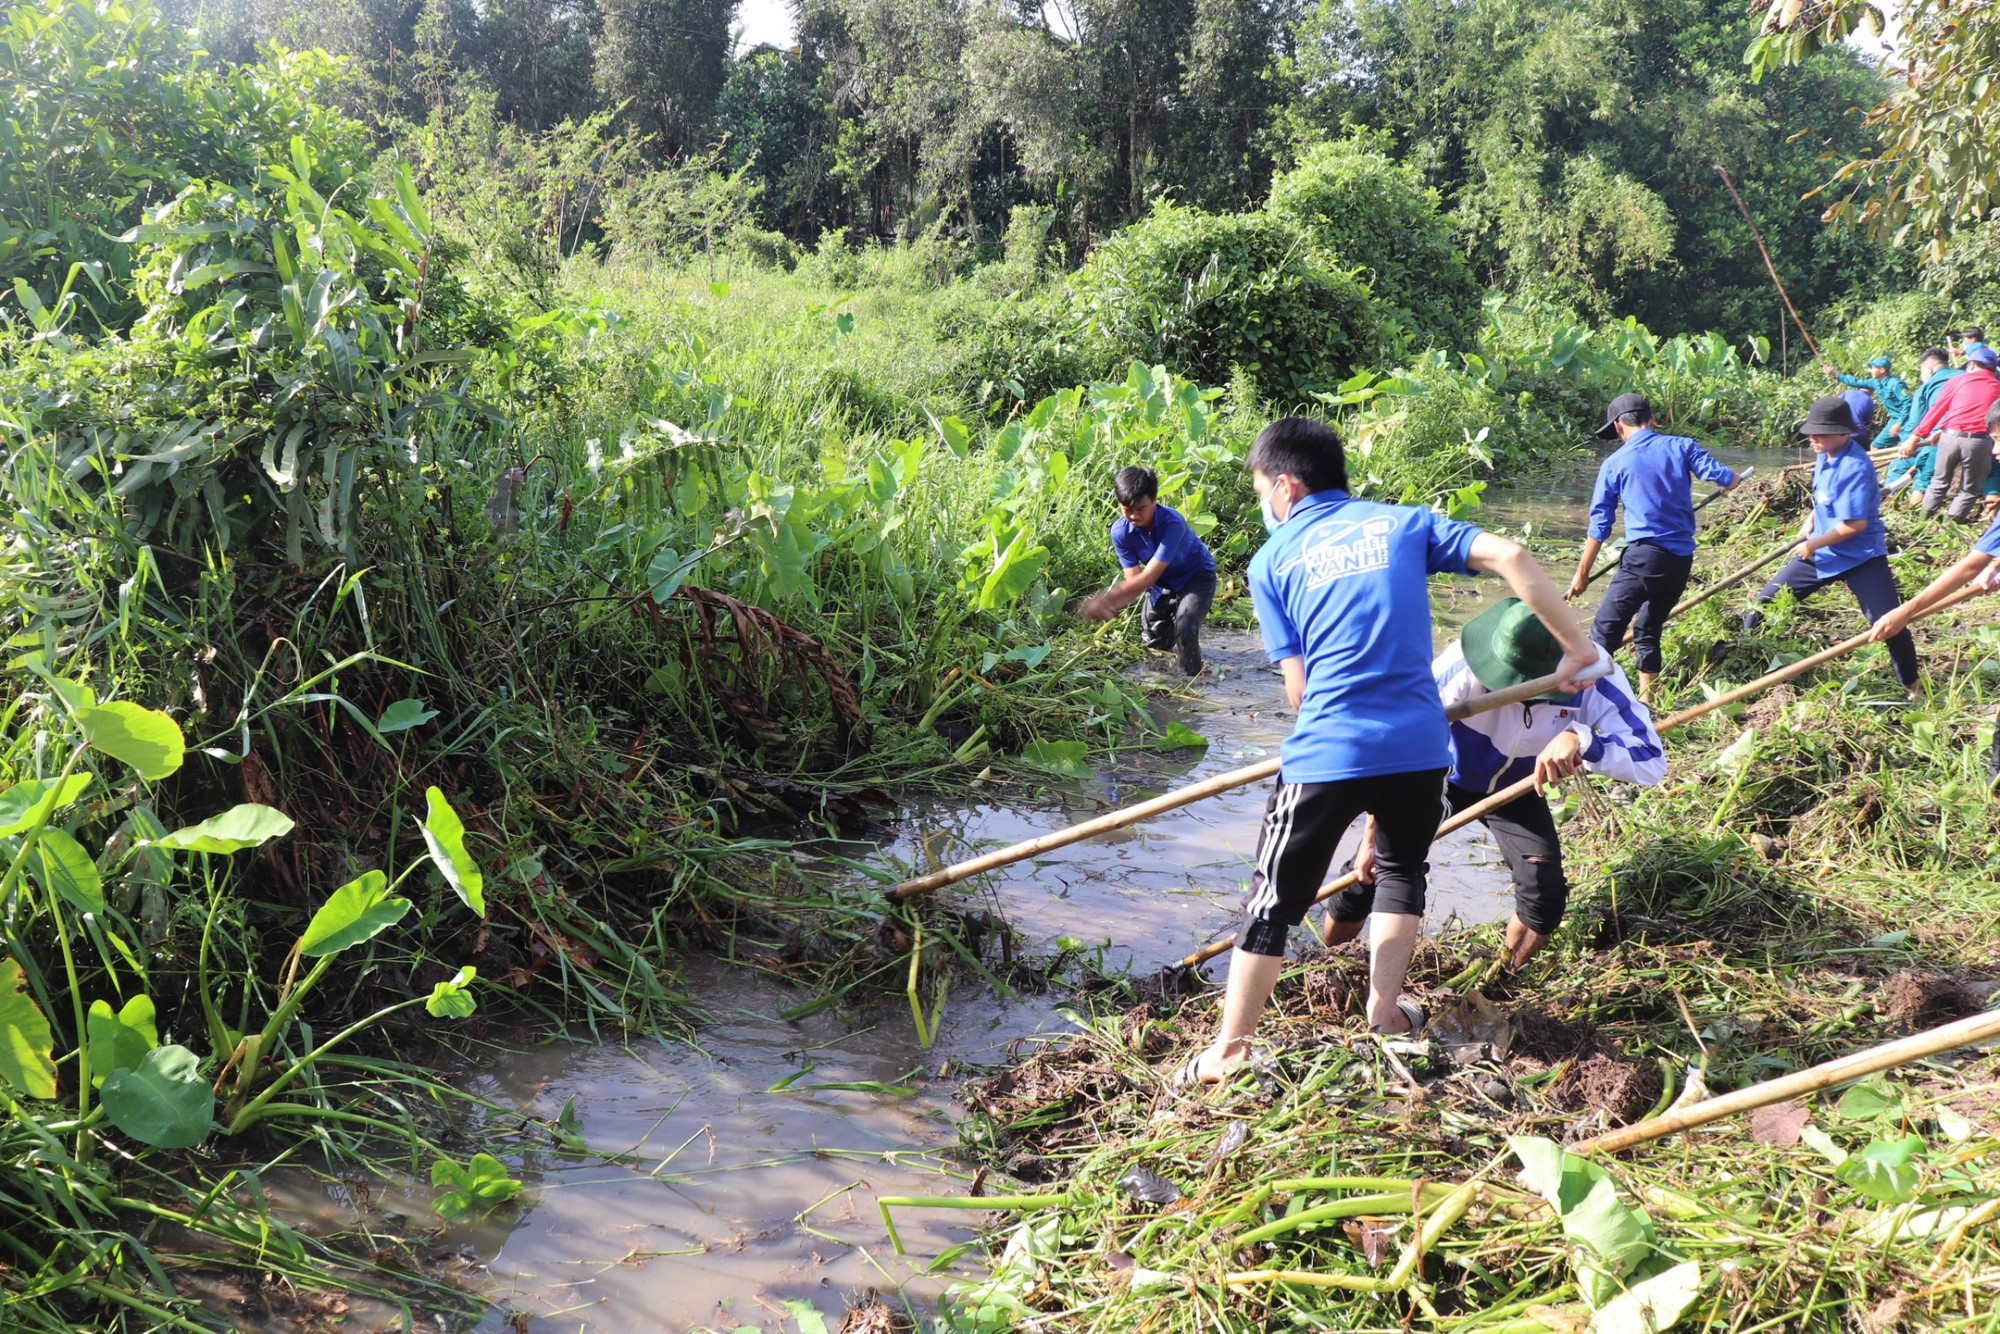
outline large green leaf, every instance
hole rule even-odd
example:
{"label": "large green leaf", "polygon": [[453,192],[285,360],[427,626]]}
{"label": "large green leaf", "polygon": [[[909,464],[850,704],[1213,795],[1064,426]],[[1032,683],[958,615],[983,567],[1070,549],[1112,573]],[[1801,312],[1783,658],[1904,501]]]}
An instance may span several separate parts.
{"label": "large green leaf", "polygon": [[269,840],[289,833],[294,827],[294,820],[276,809],[256,803],[245,803],[233,807],[196,825],[173,831],[156,840],[156,846],[212,854],[227,854],[261,845]]}
{"label": "large green leaf", "polygon": [[0,793],[0,836],[22,832],[47,822],[56,811],[76,800],[92,781],[89,774],[74,774],[65,778],[29,780],[17,784]]}
{"label": "large green leaf", "polygon": [[122,1133],[150,1146],[171,1149],[192,1147],[208,1135],[213,1121],[215,1096],[193,1052],[179,1045],[166,1045],[149,1051],[136,1067],[117,1070],[105,1078],[100,1098],[107,1114]]}
{"label": "large green leaf", "polygon": [[47,892],[54,894],[80,911],[98,913],[105,909],[100,874],[88,853],[70,834],[58,828],[45,828],[37,840],[26,864],[27,873]]}
{"label": "large green leaf", "polygon": [[32,998],[25,993],[23,973],[14,959],[0,959],[0,1078],[30,1097],[49,1099],[56,1095],[55,1067],[52,1057],[53,1040],[48,1022]]}
{"label": "large green leaf", "polygon": [[483,918],[486,914],[483,896],[483,874],[466,849],[464,824],[436,786],[427,789],[428,810],[422,831],[433,861],[452,888],[468,907]]}
{"label": "large green leaf", "polygon": [[105,704],[93,704],[75,710],[87,743],[94,749],[126,763],[148,781],[158,781],[180,769],[186,745],[179,725],[168,715],[124,700]]}
{"label": "large green leaf", "polygon": [[388,896],[387,877],[380,871],[370,871],[337,889],[314,915],[300,941],[300,952],[306,956],[317,957],[333,954],[372,938],[401,919],[411,907],[409,899]]}
{"label": "large green leaf", "polygon": [[105,999],[93,1002],[88,1016],[88,1042],[93,1085],[101,1086],[108,1076],[118,1070],[137,1067],[158,1044],[155,1007],[151,998],[142,994],[133,997],[116,1013]]}
{"label": "large green leaf", "polygon": [[1045,546],[1031,543],[1024,529],[1015,536],[996,561],[993,569],[982,585],[977,602],[979,610],[994,610],[1009,605],[1031,586],[1051,558],[1051,551]]}

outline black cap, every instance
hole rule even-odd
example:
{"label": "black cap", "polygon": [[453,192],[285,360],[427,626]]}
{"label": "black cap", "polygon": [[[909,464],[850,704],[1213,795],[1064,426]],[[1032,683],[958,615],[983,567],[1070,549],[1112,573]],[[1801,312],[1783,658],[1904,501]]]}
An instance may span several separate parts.
{"label": "black cap", "polygon": [[1647,418],[1651,418],[1652,410],[1649,400],[1645,395],[1637,393],[1626,393],[1615,397],[1607,408],[1605,422],[1594,433],[1597,438],[1608,440],[1616,438],[1616,422],[1622,416],[1634,413],[1642,414]]}
{"label": "black cap", "polygon": [[1817,399],[1811,404],[1807,416],[1795,428],[1800,436],[1832,435],[1853,435],[1856,429],[1853,413],[1844,398],[1839,395],[1828,395]]}

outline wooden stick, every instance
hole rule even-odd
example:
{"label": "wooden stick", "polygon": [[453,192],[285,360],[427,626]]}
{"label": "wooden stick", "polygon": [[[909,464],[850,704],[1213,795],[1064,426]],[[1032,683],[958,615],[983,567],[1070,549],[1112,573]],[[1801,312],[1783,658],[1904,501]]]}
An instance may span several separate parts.
{"label": "wooden stick", "polygon": [[[1246,766],[1078,824],[965,860],[933,873],[902,882],[885,891],[887,899],[895,902],[956,883],[978,874],[1150,818],[1221,793],[1250,785],[1279,773],[1281,760],[1273,758]],[[1558,676],[1551,674],[1446,709],[1447,719],[1454,721],[1553,692],[1558,687]]]}
{"label": "wooden stick", "polygon": [[[1625,548],[1621,547],[1618,553],[1588,576],[1585,585],[1587,587],[1603,575],[1614,569],[1621,563]],[[1717,489],[1702,498],[1693,505],[1693,512],[1698,512],[1716,499],[1729,492],[1723,489]],[[1733,490],[1756,472],[1755,466],[1747,467],[1739,474],[1729,490]]]}
{"label": "wooden stick", "polygon": [[1568,1146],[1570,1152],[1584,1156],[1620,1150],[1897,1066],[2000,1036],[2000,1011],[1988,1011],[1717,1097]]}
{"label": "wooden stick", "polygon": [[1762,256],[1768,272],[1795,324],[1817,359],[1825,366],[1830,364],[1805,327],[1780,280],[1765,244],[1747,207],[1730,176],[1720,163],[1711,164],[1722,180],[1744,219]]}
{"label": "wooden stick", "polygon": [[[1670,620],[1744,580],[1795,549],[1802,540],[1794,535],[1778,548],[1762,556],[1752,563],[1734,572],[1674,606],[1663,620]],[[1634,632],[1628,631],[1620,646],[1630,646],[1634,637]]]}
{"label": "wooden stick", "polygon": [[[1668,717],[1655,725],[1656,732],[1665,733],[1686,725],[1714,711],[1803,674],[1870,641],[1873,627],[1847,640]],[[1536,789],[1533,774],[1483,800],[1440,823],[1438,837],[1458,830]],[[1231,949],[1234,938],[1212,943],[1179,961],[1182,968],[1193,968]],[[1981,590],[1970,586],[1919,612],[1912,623],[1977,596]],[[1360,882],[1351,871],[1323,886],[1313,902],[1320,903]]]}
{"label": "wooden stick", "polygon": [[[1870,451],[1872,466],[1878,469],[1884,468],[1897,457],[1894,453],[1886,450],[1882,452]],[[1784,473],[1791,473],[1811,469],[1816,466],[1817,459],[1797,464],[1787,465],[1780,470]]]}

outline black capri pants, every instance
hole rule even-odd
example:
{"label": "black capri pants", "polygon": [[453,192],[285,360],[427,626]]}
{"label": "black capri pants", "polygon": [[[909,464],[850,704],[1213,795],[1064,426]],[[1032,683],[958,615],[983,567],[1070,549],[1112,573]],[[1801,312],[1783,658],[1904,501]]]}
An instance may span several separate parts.
{"label": "black capri pants", "polygon": [[[1757,605],[1771,602],[1782,589],[1789,589],[1799,603],[1836,581],[1845,583],[1854,594],[1865,617],[1873,623],[1902,602],[1887,556],[1883,555],[1870,558],[1838,575],[1821,577],[1811,562],[1793,557],[1755,597]],[[1906,687],[1917,685],[1920,678],[1919,663],[1911,634],[1906,628],[1885,642],[1897,680]],[[1762,614],[1754,610],[1745,617],[1745,629],[1755,630],[1762,622]]]}
{"label": "black capri pants", "polygon": [[[1569,892],[1555,820],[1542,793],[1537,789],[1481,818],[1506,860],[1515,889],[1515,914],[1526,928],[1545,935],[1554,933],[1564,917]],[[1487,794],[1449,785],[1446,798],[1454,815],[1485,799]]]}
{"label": "black capri pants", "polygon": [[1337,846],[1351,823],[1365,812],[1376,818],[1376,884],[1352,887],[1333,900],[1334,917],[1342,921],[1360,921],[1372,911],[1420,916],[1424,910],[1428,851],[1444,814],[1444,768],[1318,783],[1276,783],[1267,804],[1237,948],[1256,955],[1283,956],[1289,932],[1300,924],[1324,882]]}

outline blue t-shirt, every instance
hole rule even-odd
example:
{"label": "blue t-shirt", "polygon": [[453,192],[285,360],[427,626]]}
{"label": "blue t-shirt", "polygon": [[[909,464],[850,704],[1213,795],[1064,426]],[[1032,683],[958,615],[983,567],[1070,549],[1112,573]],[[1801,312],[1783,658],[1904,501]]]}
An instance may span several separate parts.
{"label": "blue t-shirt", "polygon": [[1268,657],[1273,663],[1296,656],[1304,659],[1305,690],[1296,726],[1281,748],[1281,778],[1288,783],[1320,783],[1367,776],[1447,768],[1450,762],[1448,725],[1432,673],[1431,618],[1426,577],[1440,571],[1465,572],[1471,545],[1481,530],[1422,509],[1356,500],[1341,490],[1325,490],[1303,498],[1251,561],[1248,581]]}
{"label": "blue t-shirt", "polygon": [[1866,389],[1850,389],[1843,392],[1841,396],[1846,403],[1856,424],[1856,434],[1865,433],[1875,411],[1875,397]]}
{"label": "blue t-shirt", "polygon": [[1196,574],[1216,570],[1212,554],[1179,513],[1170,507],[1156,503],[1150,527],[1142,530],[1121,517],[1110,526],[1110,540],[1122,568],[1142,568],[1155,558],[1166,562],[1167,568],[1158,581],[1148,589],[1149,598],[1156,600],[1164,595],[1180,593]]}
{"label": "blue t-shirt", "polygon": [[1995,521],[1980,537],[1974,544],[1973,550],[1993,557],[2000,557],[2000,521]]}
{"label": "blue t-shirt", "polygon": [[1863,532],[1834,545],[1815,550],[1811,558],[1816,575],[1831,578],[1886,552],[1886,531],[1880,519],[1880,484],[1869,452],[1851,439],[1837,451],[1817,457],[1813,477],[1814,515],[1813,536],[1821,535],[1839,523],[1853,518],[1867,521]]}
{"label": "blue t-shirt", "polygon": [[1592,497],[1588,535],[1601,543],[1610,533],[1620,503],[1623,507],[1626,543],[1649,541],[1676,555],[1691,556],[1695,550],[1695,520],[1689,478],[1697,477],[1723,485],[1733,485],[1736,476],[1690,438],[1662,434],[1647,428],[1631,436],[1601,464]]}

